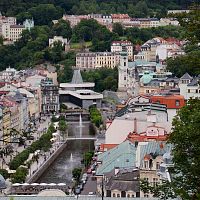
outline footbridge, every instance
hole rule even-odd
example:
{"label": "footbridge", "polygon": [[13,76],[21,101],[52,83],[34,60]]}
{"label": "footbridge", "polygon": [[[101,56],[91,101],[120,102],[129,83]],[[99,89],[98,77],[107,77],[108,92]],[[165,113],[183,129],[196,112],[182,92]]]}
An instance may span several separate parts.
{"label": "footbridge", "polygon": [[95,140],[93,141],[97,140],[97,137],[93,136],[81,136],[83,137],[77,136],[70,136],[66,138],[66,141],[77,140]]}

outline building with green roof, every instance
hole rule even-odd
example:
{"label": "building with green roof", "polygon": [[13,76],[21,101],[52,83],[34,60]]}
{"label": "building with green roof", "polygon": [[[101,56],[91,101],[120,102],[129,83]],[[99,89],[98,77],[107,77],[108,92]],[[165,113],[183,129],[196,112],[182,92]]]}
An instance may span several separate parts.
{"label": "building with green roof", "polygon": [[97,170],[96,175],[102,175],[107,172],[109,172],[115,168],[118,167],[120,168],[131,167],[135,166],[136,158],[136,149],[135,145],[128,140],[125,141],[114,148],[107,151],[103,153],[98,156],[98,162],[101,163],[98,167]]}

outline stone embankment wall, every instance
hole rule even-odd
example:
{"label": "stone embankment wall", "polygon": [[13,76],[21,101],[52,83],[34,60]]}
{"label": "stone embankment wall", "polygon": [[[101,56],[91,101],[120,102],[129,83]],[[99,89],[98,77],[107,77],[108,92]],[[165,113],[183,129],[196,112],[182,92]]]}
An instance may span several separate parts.
{"label": "stone embankment wall", "polygon": [[37,182],[37,181],[40,177],[48,168],[55,160],[66,147],[67,146],[67,142],[64,143],[57,149],[56,150],[43,164],[40,168],[41,169],[37,170],[33,175],[32,173],[32,176],[28,178],[27,183],[30,183]]}

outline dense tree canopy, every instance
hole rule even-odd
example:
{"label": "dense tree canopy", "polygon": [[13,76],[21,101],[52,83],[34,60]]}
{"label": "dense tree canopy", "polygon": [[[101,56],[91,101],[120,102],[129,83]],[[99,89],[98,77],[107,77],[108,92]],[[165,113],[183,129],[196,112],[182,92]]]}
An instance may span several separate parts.
{"label": "dense tree canopy", "polygon": [[117,68],[112,69],[108,68],[102,68],[94,71],[90,71],[82,72],[83,79],[86,81],[93,82],[95,82],[95,91],[101,92],[105,90],[109,90],[116,91],[118,86],[117,87],[118,79],[118,73]]}
{"label": "dense tree canopy", "polygon": [[184,199],[200,199],[200,187],[199,183],[200,177],[199,169],[200,161],[200,106],[200,99],[190,99],[187,103],[187,105],[180,110],[177,117],[174,119],[173,124],[172,133],[170,134],[169,141],[173,146],[173,157],[174,167],[172,173],[172,181],[175,193],[180,196]]}
{"label": "dense tree canopy", "polygon": [[183,56],[178,57],[175,59],[170,58],[170,59],[167,60],[167,69],[172,72],[173,72],[173,74],[179,77],[181,77],[184,73],[188,72],[191,75],[195,76],[200,74],[200,49],[196,51],[193,51]]}
{"label": "dense tree canopy", "polygon": [[[21,0],[0,0],[0,9],[4,14],[11,15],[18,15],[19,19],[22,19],[24,16],[31,15],[37,18],[36,23],[46,24],[46,19],[56,17],[58,17],[61,13],[74,14],[102,13],[127,13],[133,17],[145,17],[158,15],[161,16],[166,14],[167,9],[175,9],[186,8],[194,1],[188,0],[154,0],[125,0],[127,1],[121,0],[87,0],[31,0],[27,1]],[[49,11],[52,11],[52,15],[48,16]],[[44,11],[44,18],[40,18],[38,17],[43,15],[43,14]],[[54,4],[54,8],[52,7]]]}

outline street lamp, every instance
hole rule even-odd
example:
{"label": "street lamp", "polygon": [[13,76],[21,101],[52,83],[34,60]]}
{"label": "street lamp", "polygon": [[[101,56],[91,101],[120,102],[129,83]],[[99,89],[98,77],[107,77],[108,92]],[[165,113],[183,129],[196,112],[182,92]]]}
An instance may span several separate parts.
{"label": "street lamp", "polygon": [[101,193],[102,199],[103,200],[104,200],[104,175],[102,175],[102,186],[101,188],[102,192],[101,190],[102,195]]}

